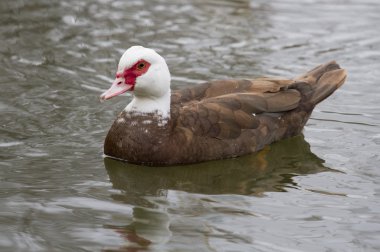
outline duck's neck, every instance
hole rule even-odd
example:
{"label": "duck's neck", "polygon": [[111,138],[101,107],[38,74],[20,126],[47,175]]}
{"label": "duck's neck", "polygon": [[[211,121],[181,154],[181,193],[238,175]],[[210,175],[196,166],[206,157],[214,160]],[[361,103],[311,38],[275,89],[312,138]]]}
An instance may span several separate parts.
{"label": "duck's neck", "polygon": [[169,119],[170,115],[171,90],[169,89],[167,93],[160,97],[145,96],[141,96],[135,95],[134,96],[133,100],[129,103],[125,109],[125,111],[130,112],[140,113],[143,114],[154,113],[163,118],[164,119]]}

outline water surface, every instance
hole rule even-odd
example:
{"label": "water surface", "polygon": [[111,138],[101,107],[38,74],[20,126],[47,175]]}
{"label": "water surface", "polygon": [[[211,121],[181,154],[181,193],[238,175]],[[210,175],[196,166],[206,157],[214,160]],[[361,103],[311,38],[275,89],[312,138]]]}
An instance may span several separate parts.
{"label": "water surface", "polygon": [[[0,2],[0,221],[0,251],[301,251],[380,251],[380,172],[378,168],[380,148],[380,86],[377,82],[380,78],[380,4],[375,0],[346,0],[335,2],[319,0],[300,1],[286,0],[263,1],[191,0],[83,1],[16,0]],[[304,131],[304,135],[274,144],[258,153],[240,158],[181,167],[153,168],[142,167],[102,158],[102,142],[116,114],[125,107],[132,97],[123,96],[101,104],[97,96],[111,84],[118,59],[125,49],[136,44],[154,48],[166,58],[173,77],[173,89],[211,79],[256,77],[266,75],[295,76],[325,61],[335,59],[350,73],[346,84],[335,94],[316,108]]]}

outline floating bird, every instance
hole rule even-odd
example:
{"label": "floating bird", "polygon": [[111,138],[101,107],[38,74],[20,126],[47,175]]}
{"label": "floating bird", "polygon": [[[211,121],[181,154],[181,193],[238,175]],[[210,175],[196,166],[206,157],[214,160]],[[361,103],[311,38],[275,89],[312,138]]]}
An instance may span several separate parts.
{"label": "floating bird", "polygon": [[101,100],[106,100],[128,91],[133,92],[133,99],[118,116],[107,134],[104,145],[104,155],[141,165],[161,166],[185,164],[236,157],[259,151],[271,143],[300,134],[316,105],[329,96],[345,82],[347,72],[334,61],[321,65],[301,76],[291,79],[274,78],[268,77],[253,79],[229,80],[215,80],[173,91],[170,89],[171,77],[165,59],[153,50],[139,46],[132,46],[122,56],[117,68],[116,78],[110,88],[100,96]]}

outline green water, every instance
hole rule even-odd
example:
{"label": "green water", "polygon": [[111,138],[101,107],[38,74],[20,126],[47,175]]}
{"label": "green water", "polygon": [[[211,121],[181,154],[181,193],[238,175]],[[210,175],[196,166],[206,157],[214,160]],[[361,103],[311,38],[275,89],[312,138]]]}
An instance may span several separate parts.
{"label": "green water", "polygon": [[[374,0],[310,1],[277,0],[271,1],[183,0],[91,1],[4,0],[0,4],[0,251],[296,251],[380,251],[380,172],[379,168],[380,138],[380,29],[380,3]],[[131,96],[121,96],[103,104],[98,101],[99,94],[109,87],[114,76],[118,60],[125,49],[136,44],[154,48],[167,59],[173,78],[173,89],[213,79],[256,77],[264,75],[295,76],[323,62],[335,59],[350,73],[346,84],[335,94],[316,108],[304,131],[304,135],[275,144],[256,154],[239,158],[182,167],[152,168],[142,167],[102,158],[103,140],[113,120],[130,100]]]}

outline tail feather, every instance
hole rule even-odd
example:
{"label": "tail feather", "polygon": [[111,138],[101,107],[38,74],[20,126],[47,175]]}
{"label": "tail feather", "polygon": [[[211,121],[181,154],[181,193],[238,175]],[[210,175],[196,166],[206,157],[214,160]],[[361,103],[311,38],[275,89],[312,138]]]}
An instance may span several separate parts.
{"label": "tail feather", "polygon": [[[315,106],[317,104],[325,99],[329,96],[345,82],[347,74],[345,70],[341,68],[334,60],[316,67],[305,74],[295,78],[296,83],[295,81],[294,85],[298,87],[303,95],[307,97],[308,102]],[[304,85],[307,84],[307,87]]]}

